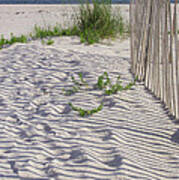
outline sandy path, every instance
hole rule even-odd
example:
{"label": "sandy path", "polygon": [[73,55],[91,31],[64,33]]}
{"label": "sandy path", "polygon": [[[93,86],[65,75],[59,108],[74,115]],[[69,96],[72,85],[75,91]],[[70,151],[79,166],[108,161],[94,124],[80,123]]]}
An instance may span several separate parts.
{"label": "sandy path", "polygon": [[70,75],[76,76],[78,72],[82,72],[85,78],[89,84],[94,84],[101,73],[107,70],[113,82],[118,75],[121,75],[122,80],[126,83],[132,80],[132,76],[129,72],[130,67],[129,50],[129,40],[122,41],[118,40],[109,45],[97,45],[89,46],[81,45],[78,38],[63,37],[55,39],[55,44],[51,46],[43,46],[39,40],[25,45],[21,44],[14,45],[9,48],[0,51],[0,83],[0,137],[1,141],[0,148],[0,179],[4,180],[13,179],[32,179],[36,180],[40,179],[71,180],[88,179],[92,180],[149,179],[179,179],[179,149],[177,137],[179,133],[178,126],[174,125],[164,111],[161,104],[146,91],[142,84],[137,84],[133,89],[111,96],[105,98],[104,109],[100,112],[91,117],[79,117],[76,112],[71,111],[67,102],[72,102],[76,105],[85,108],[90,109],[95,107],[99,104],[101,91],[83,91],[71,96],[64,96],[62,89],[72,86]]}

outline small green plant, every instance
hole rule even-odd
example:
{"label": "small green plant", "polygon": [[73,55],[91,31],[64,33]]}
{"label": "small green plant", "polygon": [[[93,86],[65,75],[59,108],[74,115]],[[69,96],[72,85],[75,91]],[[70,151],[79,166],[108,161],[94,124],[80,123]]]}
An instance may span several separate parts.
{"label": "small green plant", "polygon": [[5,45],[11,45],[18,42],[23,43],[27,43],[28,39],[27,36],[22,35],[18,37],[14,36],[13,33],[11,33],[10,38],[9,40],[4,38],[4,37],[2,34],[0,41],[0,49]]}
{"label": "small green plant", "polygon": [[77,81],[74,76],[71,76],[71,79],[74,84],[74,86],[72,87],[73,88],[65,91],[64,89],[65,92],[65,95],[69,96],[76,93],[76,91],[77,93],[79,89],[80,91],[80,87],[83,86],[88,86],[87,82],[85,81],[81,72],[79,73],[78,74],[80,81],[80,82]]}
{"label": "small green plant", "polygon": [[99,76],[98,78],[97,85],[96,83],[94,87],[101,90],[105,89],[104,90],[104,94],[109,95],[115,94],[119,91],[131,89],[132,86],[136,84],[135,83],[137,79],[137,78],[133,81],[135,82],[131,82],[124,87],[121,85],[122,81],[120,81],[120,76],[117,77],[117,80],[115,84],[112,84],[108,75],[107,72],[104,72],[103,75]]}
{"label": "small green plant", "polygon": [[111,84],[111,82],[107,73],[108,72],[104,72],[103,75],[99,76],[97,81],[97,85],[96,83],[95,87],[101,90],[105,88],[106,86]]}
{"label": "small green plant", "polygon": [[[104,95],[110,95],[115,94],[119,91],[131,89],[134,84],[135,86],[135,83],[138,79],[138,77],[135,78],[134,81],[129,83],[125,86],[124,87],[121,85],[122,81],[120,81],[120,76],[118,76],[115,84],[112,84],[108,75],[107,72],[104,72],[100,77],[99,75],[98,80],[94,87],[96,90],[96,88],[100,90],[104,90]],[[69,104],[72,109],[73,110],[78,112],[81,117],[93,115],[93,114],[98,112],[102,110],[103,106],[103,100],[102,102],[98,107],[91,110],[86,110],[75,106],[70,102]],[[85,85],[86,83],[83,78],[82,73],[79,73],[78,75],[80,79],[80,82],[76,81],[73,75],[72,78],[71,76],[73,83],[76,85],[71,89],[66,91],[66,95],[71,95],[75,93],[79,90],[80,90],[80,86]]]}
{"label": "small green plant", "polygon": [[77,86],[82,86],[82,83],[78,82],[73,75],[72,77],[71,75],[72,82]]}
{"label": "small green plant", "polygon": [[42,39],[41,42],[44,46],[46,43],[44,39]]}
{"label": "small green plant", "polygon": [[9,41],[7,40],[6,42],[9,44],[13,44],[17,42],[26,43],[27,43],[27,36],[22,35],[18,37],[14,36],[12,32],[11,35],[11,37]]}
{"label": "small green plant", "polygon": [[78,74],[80,80],[83,85],[88,85],[86,81],[84,80],[83,75],[81,72]]}
{"label": "small green plant", "polygon": [[50,39],[48,39],[46,43],[48,45],[52,45],[54,42],[54,40]]}
{"label": "small green plant", "polygon": [[102,90],[104,87],[104,81],[103,83],[104,78],[102,74],[101,76],[98,77],[97,86],[98,89]]}
{"label": "small green plant", "polygon": [[126,85],[123,89],[124,90],[128,90],[132,88],[133,85],[134,87],[135,83],[136,82],[130,82],[130,83]]}
{"label": "small green plant", "polygon": [[34,34],[32,36],[33,39],[38,39],[38,38],[42,39],[47,37],[62,36],[66,36],[77,35],[77,29],[75,25],[71,28],[62,29],[59,25],[57,25],[52,28],[50,26],[47,28],[43,28],[35,25],[34,30]]}
{"label": "small green plant", "polygon": [[63,89],[64,92],[65,90],[65,95],[68,96],[69,96],[78,92],[79,88],[75,86],[73,86],[72,89],[66,90]]}
{"label": "small green plant", "polygon": [[0,50],[2,48],[5,43],[6,45],[6,41],[7,41],[2,34],[0,41]]}
{"label": "small green plant", "polygon": [[[97,82],[94,86],[93,85],[94,89],[104,90],[104,94],[106,95],[110,95],[118,93],[119,91],[128,90],[132,88],[132,86],[134,86],[138,78],[136,77],[134,80],[134,82],[131,82],[129,83],[125,86],[124,87],[121,85],[122,81],[120,81],[120,76],[118,76],[115,84],[112,84],[107,72],[105,72],[100,76],[98,78]],[[74,76],[71,76],[72,81],[74,84],[74,86],[70,89],[65,91],[65,95],[69,96],[70,95],[74,94],[80,90],[80,87],[85,85],[88,86],[88,85],[84,79],[83,78],[82,73],[80,73],[78,74],[80,81],[80,82],[77,81]]]}
{"label": "small green plant", "polygon": [[33,40],[34,39],[40,38],[41,39],[45,38],[49,36],[54,36],[54,34],[50,27],[49,26],[46,30],[45,28],[39,27],[35,25],[34,30],[35,34],[34,32],[34,35],[32,35]]}
{"label": "small green plant", "polygon": [[81,117],[93,115],[93,114],[98,112],[102,110],[103,108],[103,103],[101,103],[98,107],[91,110],[86,110],[75,106],[70,102],[69,104],[72,109],[73,110],[78,112]]}
{"label": "small green plant", "polygon": [[111,89],[109,89],[105,90],[105,94],[108,95],[116,94],[118,91],[122,91],[123,89],[122,85],[119,84],[115,84],[111,86]]}
{"label": "small green plant", "polygon": [[124,88],[121,84],[122,82],[118,80],[120,80],[120,76],[118,76],[116,83],[117,84],[112,85],[111,83],[110,88],[110,89],[105,90],[105,93],[106,95],[110,95],[118,93],[118,91],[128,90],[132,88],[132,86],[134,86],[136,82],[138,79],[138,78],[137,76],[134,80],[134,82],[132,82],[128,83]]}

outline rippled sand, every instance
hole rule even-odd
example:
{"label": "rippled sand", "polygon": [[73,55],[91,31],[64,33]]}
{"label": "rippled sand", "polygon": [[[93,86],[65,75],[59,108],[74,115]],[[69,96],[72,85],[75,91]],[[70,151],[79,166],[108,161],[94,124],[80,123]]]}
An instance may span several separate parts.
{"label": "rippled sand", "polygon": [[[173,120],[168,116],[161,103],[157,100],[144,88],[143,83],[138,83],[130,90],[124,91],[114,95],[105,97],[103,110],[90,117],[79,117],[77,113],[71,110],[68,104],[70,102],[77,106],[87,109],[91,109],[98,106],[102,98],[101,91],[95,90],[83,90],[71,96],[65,96],[63,90],[72,86],[71,75],[78,78],[77,73],[82,72],[85,78],[90,85],[96,83],[98,77],[106,70],[114,83],[119,74],[125,84],[133,80],[130,70],[130,60],[129,39],[112,41],[106,41],[102,44],[97,44],[89,46],[80,43],[79,38],[75,37],[61,37],[59,38],[54,38],[55,43],[51,46],[42,45],[41,41],[30,42],[27,44],[14,44],[8,48],[0,50],[0,180],[81,180],[85,179],[90,180],[132,180],[136,179],[147,180],[160,180],[179,179],[179,125],[173,123]],[[47,25],[55,23],[60,19],[64,22],[63,15],[64,11],[59,11],[49,7],[33,6],[0,6],[0,33],[9,38],[10,31],[17,35],[31,32],[35,23],[43,26],[43,16],[45,16]],[[122,12],[129,12],[124,7]]]}
{"label": "rippled sand", "polygon": [[64,96],[63,88],[67,88],[72,85],[70,76],[73,75],[77,78],[77,73],[82,72],[88,83],[92,85],[97,81],[97,77],[107,70],[113,82],[119,74],[125,84],[133,79],[130,73],[130,66],[129,39],[123,41],[117,40],[109,44],[97,44],[90,46],[80,44],[78,37],[62,37],[55,40],[55,44],[51,46],[42,45],[40,41],[36,41],[25,44],[17,44],[0,51],[0,156],[0,179],[5,180],[11,179],[58,180],[72,180],[87,179],[91,180],[150,179],[179,179],[179,132],[178,128],[167,115],[162,106],[144,87],[142,83],[139,83],[130,90],[124,91],[112,96],[106,96],[103,110],[90,117],[79,117],[78,114],[70,109],[67,102],[73,102],[74,105],[88,109],[96,107],[101,99],[101,91],[96,90],[90,91],[85,90],[70,96]]}

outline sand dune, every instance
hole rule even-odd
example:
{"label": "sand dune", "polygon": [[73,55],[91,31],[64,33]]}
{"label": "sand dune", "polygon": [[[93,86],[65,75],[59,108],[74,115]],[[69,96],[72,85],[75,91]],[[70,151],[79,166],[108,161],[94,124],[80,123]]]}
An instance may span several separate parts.
{"label": "sand dune", "polygon": [[[99,90],[82,90],[75,94],[70,96],[65,96],[63,89],[72,87],[71,76],[72,75],[78,78],[77,74],[81,71],[89,85],[95,84],[98,76],[105,71],[109,73],[110,78],[114,82],[119,74],[124,84],[134,80],[130,71],[130,60],[129,39],[124,40],[106,41],[102,44],[87,45],[81,44],[78,37],[62,37],[58,38],[54,38],[55,43],[50,46],[42,45],[40,40],[30,42],[27,44],[15,44],[0,51],[0,180],[78,180],[82,179],[93,180],[132,180],[136,179],[147,180],[155,179],[160,180],[179,179],[179,125],[173,123],[172,119],[168,116],[161,103],[156,99],[144,88],[143,83],[138,83],[131,90],[123,91],[115,95],[103,97]],[[81,117],[69,107],[68,103],[71,102],[75,105],[87,109],[91,109],[98,106],[103,98],[104,106],[103,110],[89,117]],[[23,33],[30,31],[35,20],[26,28],[18,26],[9,30],[10,25],[0,29],[0,33],[5,33],[8,37],[8,32],[12,31],[18,34],[21,29]],[[18,20],[13,22],[5,21],[9,23],[20,22]],[[26,26],[24,18],[21,22]],[[6,16],[11,19],[15,16]],[[13,13],[18,11],[12,10]]]}
{"label": "sand dune", "polygon": [[77,73],[82,72],[88,83],[92,85],[96,82],[97,77],[107,70],[113,82],[119,74],[125,83],[132,81],[132,76],[130,73],[129,40],[122,41],[118,40],[111,43],[111,45],[100,44],[89,46],[81,45],[78,38],[62,37],[55,40],[55,44],[51,46],[43,46],[40,41],[33,42],[26,44],[17,44],[0,51],[0,56],[1,60],[0,65],[0,100],[0,132],[1,136],[0,155],[1,160],[0,169],[0,179],[53,179],[57,180],[74,179],[74,180],[85,179],[117,180],[124,179],[179,179],[179,148],[177,140],[178,134],[178,127],[171,120],[163,109],[161,103],[153,97],[150,93],[146,91],[143,85],[139,83],[130,90],[124,91],[112,96],[106,96],[104,100],[104,109],[98,113],[90,117],[79,117],[78,114],[70,109],[67,102],[72,102],[77,106],[89,109],[96,107],[99,104],[101,91],[82,91],[71,96],[64,96],[63,87],[67,88],[72,85],[70,75],[77,77]]}

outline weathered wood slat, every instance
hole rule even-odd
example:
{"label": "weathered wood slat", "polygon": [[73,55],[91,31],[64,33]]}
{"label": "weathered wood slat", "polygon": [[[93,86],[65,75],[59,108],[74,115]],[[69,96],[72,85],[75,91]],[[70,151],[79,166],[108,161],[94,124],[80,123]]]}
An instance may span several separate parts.
{"label": "weathered wood slat", "polygon": [[170,113],[179,119],[179,57],[179,45],[177,31],[177,5],[178,1],[176,0],[174,8],[174,12],[172,15],[170,0],[131,0],[130,7],[131,36],[131,57],[132,71],[135,76],[138,76],[138,79],[145,82],[145,86],[155,94],[159,98],[164,102]]}

